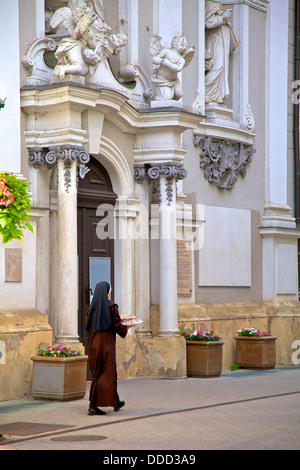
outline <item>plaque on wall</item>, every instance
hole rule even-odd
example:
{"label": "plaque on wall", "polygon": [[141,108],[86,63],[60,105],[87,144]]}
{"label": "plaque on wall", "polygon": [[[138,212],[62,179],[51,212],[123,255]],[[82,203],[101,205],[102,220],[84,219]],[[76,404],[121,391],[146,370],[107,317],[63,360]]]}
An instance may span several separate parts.
{"label": "plaque on wall", "polygon": [[22,282],[22,248],[5,248],[5,282]]}
{"label": "plaque on wall", "polygon": [[177,292],[179,296],[192,296],[192,257],[191,242],[186,241],[182,240],[178,240],[177,243]]}

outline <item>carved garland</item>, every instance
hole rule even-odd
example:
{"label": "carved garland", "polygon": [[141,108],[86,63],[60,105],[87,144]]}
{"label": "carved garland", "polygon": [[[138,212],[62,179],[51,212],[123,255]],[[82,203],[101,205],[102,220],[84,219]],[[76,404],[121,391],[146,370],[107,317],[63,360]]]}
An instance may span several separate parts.
{"label": "carved garland", "polygon": [[65,189],[68,193],[71,185],[71,173],[70,169],[71,163],[77,160],[81,166],[89,162],[90,156],[85,150],[83,146],[69,145],[61,145],[59,146],[50,146],[49,148],[45,148],[38,146],[28,148],[29,154],[29,164],[36,168],[37,168],[45,163],[49,169],[53,168],[59,158],[64,164],[64,177]]}
{"label": "carved garland", "polygon": [[193,143],[197,147],[198,145],[201,150],[200,155],[200,168],[204,169],[204,177],[211,183],[215,183],[219,189],[232,189],[237,179],[238,174],[245,178],[247,165],[251,162],[252,156],[256,151],[252,145],[245,145],[241,143],[227,140],[213,139],[209,137],[195,135]]}
{"label": "carved garland", "polygon": [[158,196],[158,202],[161,203],[161,191],[160,176],[164,176],[167,180],[166,189],[166,198],[170,206],[173,199],[173,193],[172,180],[175,179],[176,181],[184,179],[187,175],[187,171],[183,168],[183,164],[171,162],[161,163],[152,165],[136,164],[134,166],[134,177],[136,181],[140,184],[147,178],[149,183],[154,182],[155,184],[155,190]]}

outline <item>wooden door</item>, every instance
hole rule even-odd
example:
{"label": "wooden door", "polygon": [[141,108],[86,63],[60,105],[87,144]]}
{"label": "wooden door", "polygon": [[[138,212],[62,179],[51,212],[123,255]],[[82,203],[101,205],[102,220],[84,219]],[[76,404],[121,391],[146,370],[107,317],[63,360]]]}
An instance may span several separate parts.
{"label": "wooden door", "polygon": [[87,166],[90,170],[83,179],[79,177],[77,202],[78,212],[78,270],[79,288],[78,311],[78,332],[80,340],[84,345],[87,353],[88,349],[85,328],[87,311],[90,304],[90,296],[96,283],[107,279],[112,284],[112,292],[114,292],[114,240],[109,238],[104,239],[97,236],[97,224],[107,216],[106,212],[102,211],[101,216],[97,215],[97,209],[99,205],[105,204],[114,205],[117,195],[113,192],[111,182],[108,174],[104,167],[95,159],[92,157]]}

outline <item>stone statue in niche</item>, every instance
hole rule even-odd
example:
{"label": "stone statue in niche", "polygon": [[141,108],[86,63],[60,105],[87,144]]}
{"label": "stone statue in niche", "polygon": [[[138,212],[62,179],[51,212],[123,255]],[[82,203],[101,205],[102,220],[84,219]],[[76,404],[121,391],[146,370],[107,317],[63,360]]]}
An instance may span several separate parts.
{"label": "stone statue in niche", "polygon": [[127,44],[127,36],[122,34],[114,34],[109,26],[105,23],[101,6],[101,2],[97,2],[97,14],[94,10],[94,2],[89,1],[76,4],[74,0],[72,1],[73,8],[63,7],[56,10],[50,20],[50,26],[52,30],[56,30],[62,23],[71,36],[61,39],[55,53],[58,63],[53,72],[62,79],[68,74],[85,76],[89,73],[93,75],[99,63],[110,56],[118,54],[123,46]]}
{"label": "stone statue in niche", "polygon": [[224,98],[230,94],[228,79],[230,44],[232,30],[229,21],[231,14],[231,10],[224,10],[223,5],[218,1],[206,0],[205,5],[206,50],[205,63],[206,74],[205,77],[205,102],[223,104]]}
{"label": "stone statue in niche", "polygon": [[172,41],[170,49],[161,45],[161,38],[158,34],[152,37],[150,44],[149,51],[152,56],[152,63],[156,66],[153,73],[151,80],[155,87],[156,93],[155,100],[179,100],[183,95],[183,91],[182,86],[178,78],[178,73],[191,62],[195,52],[194,48],[189,47],[185,36],[175,36]]}

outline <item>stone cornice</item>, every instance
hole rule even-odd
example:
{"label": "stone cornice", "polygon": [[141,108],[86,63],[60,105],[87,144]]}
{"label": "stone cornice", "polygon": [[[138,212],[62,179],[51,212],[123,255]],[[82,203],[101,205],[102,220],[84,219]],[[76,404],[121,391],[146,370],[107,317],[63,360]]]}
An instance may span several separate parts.
{"label": "stone cornice", "polygon": [[224,6],[227,5],[238,4],[247,5],[252,8],[256,9],[265,13],[267,12],[270,2],[270,0],[223,0],[222,3]]}
{"label": "stone cornice", "polygon": [[171,108],[160,110],[153,110],[149,107],[137,109],[127,102],[127,97],[113,90],[103,89],[96,90],[79,84],[57,84],[53,85],[34,87],[25,86],[21,90],[21,105],[24,112],[29,115],[46,111],[55,111],[55,109],[69,109],[79,111],[83,111],[87,109],[98,109],[112,122],[125,132],[134,133],[139,129],[149,128],[155,129],[163,127],[176,127],[178,131],[195,128],[204,118],[200,116],[183,109]]}

